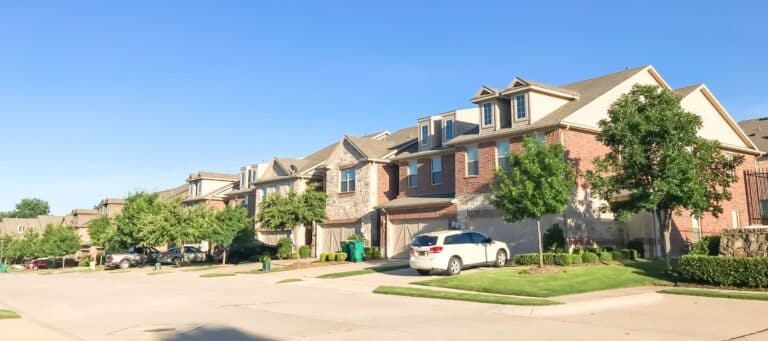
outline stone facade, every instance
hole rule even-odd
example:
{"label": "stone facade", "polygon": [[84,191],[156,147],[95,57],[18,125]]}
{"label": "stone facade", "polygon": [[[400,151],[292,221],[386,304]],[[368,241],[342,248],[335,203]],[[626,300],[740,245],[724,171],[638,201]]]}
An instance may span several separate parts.
{"label": "stone facade", "polygon": [[[371,229],[376,220],[374,208],[378,194],[377,188],[378,182],[378,165],[373,162],[359,162],[364,158],[349,142],[345,141],[326,163],[325,190],[329,197],[327,204],[328,218],[327,224],[348,223],[359,220],[356,230],[367,240],[371,240]],[[341,192],[341,171],[351,168],[355,169],[355,190],[350,192]]]}
{"label": "stone facade", "polygon": [[739,257],[764,257],[768,256],[768,228],[738,228],[740,229],[727,230],[722,232],[720,242],[720,255]]}

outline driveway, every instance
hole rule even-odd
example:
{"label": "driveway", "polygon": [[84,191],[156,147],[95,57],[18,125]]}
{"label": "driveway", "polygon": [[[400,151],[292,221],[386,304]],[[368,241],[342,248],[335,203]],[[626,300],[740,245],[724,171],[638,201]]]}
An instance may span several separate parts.
{"label": "driveway", "polygon": [[[55,340],[287,340],[452,340],[508,338],[546,340],[592,340],[596,337],[626,340],[682,340],[767,339],[768,334],[759,332],[768,328],[768,303],[764,302],[656,295],[649,288],[567,297],[572,303],[561,307],[586,307],[582,309],[563,310],[560,314],[537,313],[529,308],[371,294],[371,290],[379,285],[404,285],[421,277],[407,270],[335,279],[316,279],[319,274],[364,268],[359,263],[338,266],[306,269],[266,274],[208,278],[199,277],[201,273],[225,271],[220,269],[198,272],[176,272],[153,276],[146,276],[147,269],[121,273],[78,273],[41,276],[37,274],[13,274],[0,276],[0,308],[10,308],[23,316],[23,320],[0,320],[1,339],[14,340],[36,339]],[[588,303],[650,294],[654,299],[590,308]],[[301,282],[275,284],[284,278],[302,278]]]}

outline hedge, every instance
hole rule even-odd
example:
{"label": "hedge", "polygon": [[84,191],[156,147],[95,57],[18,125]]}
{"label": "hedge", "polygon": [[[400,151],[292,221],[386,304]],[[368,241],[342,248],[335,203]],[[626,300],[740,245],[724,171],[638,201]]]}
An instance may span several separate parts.
{"label": "hedge", "polygon": [[686,255],[681,258],[680,265],[680,272],[682,276],[688,280],[716,285],[729,286],[757,287],[761,288],[768,287],[768,258],[764,257],[752,257],[742,258],[719,256]]}
{"label": "hedge", "polygon": [[[578,264],[582,263],[582,255],[577,254],[555,253],[543,253],[543,260],[545,265],[552,265],[567,266],[573,264]],[[525,254],[518,254],[513,256],[512,260],[515,265],[539,265],[539,257],[538,253],[527,253]]]}
{"label": "hedge", "polygon": [[599,260],[602,261],[609,261],[613,260],[613,255],[611,252],[606,251],[598,253]]}
{"label": "hedge", "polygon": [[579,264],[583,263],[583,255],[579,254],[568,254],[570,261],[571,264]]}
{"label": "hedge", "polygon": [[[332,261],[335,259],[335,255],[334,253],[330,253],[324,252],[319,255],[319,258],[321,262]],[[334,255],[332,259],[328,257],[332,255]]]}
{"label": "hedge", "polygon": [[582,256],[583,263],[596,263],[600,260],[597,254],[593,253],[583,253]]}
{"label": "hedge", "polygon": [[301,257],[302,258],[307,258],[311,256],[311,248],[307,245],[302,245],[299,249],[299,254]]}
{"label": "hedge", "polygon": [[343,252],[337,252],[339,253],[335,253],[335,260],[341,262],[341,261],[345,261],[347,258],[347,253]]}

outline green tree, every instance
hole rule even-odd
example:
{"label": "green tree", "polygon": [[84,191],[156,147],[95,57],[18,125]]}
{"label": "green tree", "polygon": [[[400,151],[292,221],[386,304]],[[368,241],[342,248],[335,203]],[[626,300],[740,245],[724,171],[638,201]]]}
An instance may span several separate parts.
{"label": "green tree", "polygon": [[244,244],[253,241],[254,237],[254,220],[248,216],[248,212],[246,208],[241,205],[236,207],[227,207],[216,214],[214,224],[212,224],[207,239],[212,242],[225,247],[222,262],[225,265],[227,256],[226,248],[234,244]]}
{"label": "green tree", "polygon": [[158,214],[148,213],[138,216],[138,223],[143,227],[139,232],[139,237],[147,245],[172,244],[180,248],[180,254],[183,262],[183,245],[188,242],[197,242],[208,237],[212,234],[211,229],[216,223],[214,210],[206,205],[198,205],[191,207],[182,207],[180,200],[157,200],[159,210]]}
{"label": "green tree", "polygon": [[77,252],[81,246],[81,241],[74,228],[69,226],[55,225],[48,225],[42,235],[41,244],[42,251],[46,256],[61,257],[64,265],[63,257]]}
{"label": "green tree", "polygon": [[559,144],[546,145],[543,141],[526,137],[523,141],[523,147],[521,152],[511,152],[509,156],[510,166],[508,172],[497,168],[494,180],[491,184],[491,203],[504,212],[504,220],[511,223],[518,222],[527,219],[535,219],[537,223],[537,230],[539,261],[539,266],[543,268],[543,258],[541,224],[541,216],[548,214],[561,214],[572,200],[575,187],[575,180],[573,166],[566,160],[564,148]]}
{"label": "green tree", "polygon": [[50,212],[50,208],[48,202],[37,198],[30,198],[26,199],[23,199],[15,205],[16,209],[13,213],[14,217],[21,218],[32,218],[36,217],[40,215],[48,215]]}
{"label": "green tree", "polygon": [[[593,189],[598,196],[609,202],[611,210],[621,219],[627,219],[631,214],[644,211],[653,213],[663,236],[664,254],[670,271],[670,238],[673,212],[688,208],[695,217],[709,212],[716,217],[723,211],[720,202],[732,199],[728,188],[737,178],[734,170],[743,160],[742,156],[727,157],[720,152],[719,143],[701,138],[697,133],[703,124],[700,117],[683,109],[680,104],[680,98],[669,90],[647,85],[635,85],[629,93],[623,95],[610,106],[607,119],[599,121],[601,131],[596,138],[611,149],[606,155],[595,159],[595,170],[586,174]],[[624,198],[616,200],[619,195]]]}
{"label": "green tree", "polygon": [[[88,223],[88,231],[91,242],[94,245],[103,247],[104,251],[111,250],[116,246],[115,240],[116,228],[114,223],[108,216],[101,216]],[[103,264],[103,260],[96,260],[99,262]]]}
{"label": "green tree", "polygon": [[260,222],[263,227],[271,229],[291,229],[300,225],[309,226],[316,222],[321,222],[327,219],[326,204],[328,197],[326,193],[317,190],[317,185],[311,184],[303,193],[299,194],[293,191],[290,192],[286,195],[269,195],[261,202],[259,213],[257,214],[256,221]]}
{"label": "green tree", "polygon": [[137,192],[126,197],[126,203],[121,212],[115,219],[115,226],[114,233],[110,237],[110,247],[119,248],[125,248],[135,245],[146,245],[145,241],[141,238],[140,233],[146,223],[151,223],[159,219],[163,210],[168,205],[162,205],[159,197],[156,193],[148,194],[150,193]]}

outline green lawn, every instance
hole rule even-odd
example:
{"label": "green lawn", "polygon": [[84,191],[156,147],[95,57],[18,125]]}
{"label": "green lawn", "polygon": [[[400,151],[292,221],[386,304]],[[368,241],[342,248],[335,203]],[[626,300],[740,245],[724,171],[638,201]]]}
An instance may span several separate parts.
{"label": "green lawn", "polygon": [[174,271],[155,271],[151,272],[148,272],[147,275],[158,275],[171,273]]}
{"label": "green lawn", "polygon": [[663,274],[664,270],[663,262],[638,262],[630,265],[604,265],[565,267],[562,273],[548,274],[520,274],[518,269],[502,269],[486,270],[455,276],[415,282],[414,284],[490,293],[537,297],[549,297],[580,293],[603,290],[654,284],[659,285],[670,285]]}
{"label": "green lawn", "polygon": [[746,292],[724,291],[704,289],[686,288],[670,288],[661,290],[660,289],[659,293],[679,295],[698,296],[704,297],[723,298],[735,299],[768,301],[768,293],[758,292]]}
{"label": "green lawn", "polygon": [[[273,266],[269,272],[278,272],[309,268],[329,266],[344,264],[344,262],[322,262],[302,263],[298,262],[282,266]],[[262,274],[264,273],[261,268],[251,270],[247,271],[237,271],[236,274]]]}
{"label": "green lawn", "polygon": [[279,284],[282,283],[286,283],[297,282],[302,281],[302,279],[296,278],[287,278],[289,279],[284,279],[275,283]]}
{"label": "green lawn", "polygon": [[181,270],[179,271],[188,272],[203,271],[217,268],[220,265],[209,265],[207,266],[197,266],[184,268]]}
{"label": "green lawn", "polygon": [[561,302],[545,299],[504,296],[475,293],[466,293],[449,291],[433,290],[407,287],[387,286],[380,286],[373,291],[374,293],[381,294],[405,296],[454,300],[509,305],[527,305],[531,306],[548,305],[562,304]]}
{"label": "green lawn", "polygon": [[208,278],[213,277],[226,277],[233,276],[237,275],[234,273],[204,273],[206,274],[201,274],[200,277]]}
{"label": "green lawn", "polygon": [[401,265],[392,265],[384,266],[370,267],[365,269],[350,271],[334,273],[324,274],[317,277],[319,278],[330,279],[354,276],[367,274],[374,273],[378,273],[398,270],[402,269],[409,268],[409,264],[403,264]]}
{"label": "green lawn", "polygon": [[8,310],[4,310],[0,309],[0,319],[17,319],[21,317],[16,313],[12,311]]}

